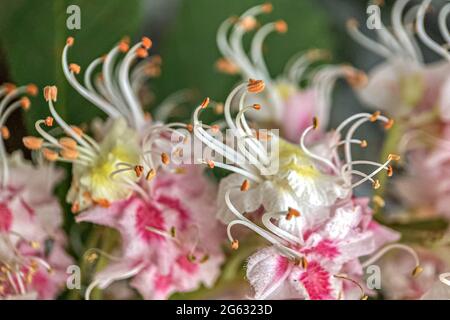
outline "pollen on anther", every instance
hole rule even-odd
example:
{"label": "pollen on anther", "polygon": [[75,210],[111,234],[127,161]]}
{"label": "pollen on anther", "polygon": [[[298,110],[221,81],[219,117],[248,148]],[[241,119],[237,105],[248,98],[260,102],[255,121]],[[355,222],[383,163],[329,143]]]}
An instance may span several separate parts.
{"label": "pollen on anther", "polygon": [[286,220],[290,220],[294,217],[298,217],[300,216],[300,212],[297,210],[292,208],[288,208],[288,211],[286,215]]}
{"label": "pollen on anther", "polygon": [[78,64],[72,63],[70,64],[69,65],[69,70],[75,74],[79,74],[81,70],[81,68]]}
{"label": "pollen on anther", "polygon": [[68,160],[75,160],[78,158],[79,154],[80,153],[76,150],[71,148],[63,148],[60,152],[61,156],[65,159]]}
{"label": "pollen on anther", "polygon": [[300,265],[303,269],[307,269],[308,265],[308,259],[307,261],[306,257],[302,256],[304,257],[301,257],[299,263],[300,261]]}
{"label": "pollen on anther", "polygon": [[140,58],[146,58],[148,55],[148,53],[146,49],[144,48],[138,48],[136,51],[136,56]]}
{"label": "pollen on anther", "polygon": [[187,123],[186,128],[189,132],[192,132],[193,130],[193,125],[192,124],[188,124]]}
{"label": "pollen on anther", "polygon": [[209,97],[206,97],[202,102],[200,105],[202,109],[204,109],[209,105],[210,99]]}
{"label": "pollen on anther", "polygon": [[83,130],[80,128],[76,126],[72,125],[71,128],[77,135],[81,137],[83,134]]}
{"label": "pollen on anther", "polygon": [[46,148],[45,147],[42,151],[42,153],[45,159],[52,162],[57,160],[58,158],[58,153],[50,149]]}
{"label": "pollen on anther", "polygon": [[164,165],[168,165],[170,162],[170,158],[168,154],[164,152],[162,153],[161,154],[161,161]]}
{"label": "pollen on anther", "polygon": [[94,200],[94,202],[95,204],[100,206],[104,208],[106,208],[110,207],[110,203],[107,199],[102,198]]}
{"label": "pollen on anther", "polygon": [[257,25],[257,20],[252,16],[247,16],[243,18],[239,21],[240,25],[245,31],[250,31],[254,29]]}
{"label": "pollen on anther", "polygon": [[374,195],[372,199],[372,200],[376,206],[380,207],[381,208],[385,207],[385,200],[381,197],[378,195]]}
{"label": "pollen on anther", "polygon": [[278,20],[280,21],[275,22],[275,30],[279,33],[286,33],[288,31],[288,27],[287,23],[283,20]]}
{"label": "pollen on anther", "polygon": [[16,89],[16,85],[12,83],[6,83],[2,86],[4,87],[6,92],[9,93],[10,93]]}
{"label": "pollen on anther", "polygon": [[151,39],[147,37],[144,37],[141,39],[142,45],[145,49],[150,49],[152,45],[152,43]]}
{"label": "pollen on anther", "polygon": [[69,149],[74,150],[77,148],[77,143],[74,139],[67,137],[63,137],[58,140],[59,144],[65,148]]}
{"label": "pollen on anther", "polygon": [[153,169],[149,170],[149,171],[146,176],[146,180],[149,181],[153,179],[156,175],[156,171]]}
{"label": "pollen on anther", "polygon": [[32,96],[36,96],[38,93],[38,89],[36,85],[34,84],[28,84],[26,88],[27,93]]}
{"label": "pollen on anther", "polygon": [[319,125],[319,121],[317,117],[313,117],[313,119],[312,123],[313,129],[317,129]]}
{"label": "pollen on anther", "polygon": [[239,247],[239,241],[237,240],[233,240],[231,244],[231,248],[234,250],[237,250]]}
{"label": "pollen on anther", "polygon": [[390,164],[387,168],[387,175],[388,177],[392,177],[393,175],[393,168]]}
{"label": "pollen on anther", "polygon": [[120,52],[121,51],[123,53],[127,52],[129,49],[129,43],[123,40],[121,41],[120,42],[118,46]]}
{"label": "pollen on anther", "polygon": [[56,102],[57,98],[57,87],[55,86],[48,86],[44,87],[44,97],[47,102],[51,100],[55,102]]}
{"label": "pollen on anther", "polygon": [[78,213],[80,209],[78,202],[74,202],[71,207],[71,212],[74,214]]}
{"label": "pollen on anther", "polygon": [[261,108],[261,105],[259,104],[253,104],[252,108],[253,106],[253,109],[258,110],[262,109]]}
{"label": "pollen on anther", "polygon": [[144,170],[144,167],[141,165],[136,165],[134,168],[135,173],[138,178],[141,177],[142,174]]}
{"label": "pollen on anther", "polygon": [[24,97],[23,96],[20,100],[20,102],[22,109],[26,111],[27,110],[29,110],[31,103],[29,99],[30,98]]}
{"label": "pollen on anther", "polygon": [[419,265],[418,265],[413,269],[412,274],[413,277],[417,277],[419,275],[423,272],[423,268]]}
{"label": "pollen on anther", "polygon": [[68,46],[72,46],[74,43],[74,38],[72,37],[68,37],[66,41],[66,43]]}
{"label": "pollen on anther", "polygon": [[361,140],[360,144],[361,148],[365,148],[369,145],[368,144],[367,140]]}
{"label": "pollen on anther", "polygon": [[381,112],[380,111],[376,111],[370,116],[369,120],[372,122],[378,121],[377,120],[381,114]]}
{"label": "pollen on anther", "polygon": [[240,188],[240,190],[244,192],[249,190],[250,186],[250,184],[248,180],[246,180],[248,179],[244,180]]}
{"label": "pollen on anther", "polygon": [[22,140],[25,147],[31,150],[37,150],[41,148],[43,143],[43,139],[41,138],[36,137],[32,136],[27,136],[22,139]]}
{"label": "pollen on anther", "polygon": [[247,91],[251,93],[259,93],[263,91],[265,87],[265,84],[263,80],[261,80],[249,79],[247,86]]}
{"label": "pollen on anther", "polygon": [[398,161],[402,158],[399,155],[395,154],[389,154],[388,156],[388,160],[393,161]]}
{"label": "pollen on anther", "polygon": [[379,180],[377,179],[375,180],[374,181],[372,185],[375,190],[379,189],[381,185]]}
{"label": "pollen on anther", "polygon": [[272,12],[273,8],[273,5],[270,3],[264,3],[266,4],[262,4],[261,9],[264,13],[268,13]]}
{"label": "pollen on anther", "polygon": [[9,129],[5,126],[4,125],[1,129],[1,132],[2,138],[6,140],[9,139],[10,135],[10,133]]}
{"label": "pollen on anther", "polygon": [[54,120],[53,117],[49,116],[48,116],[44,121],[45,125],[48,127],[54,126],[53,125]]}
{"label": "pollen on anther", "polygon": [[214,161],[210,160],[207,161],[208,166],[212,169],[216,166],[215,165]]}
{"label": "pollen on anther", "polygon": [[384,128],[387,130],[391,129],[394,124],[394,120],[393,119],[389,119],[388,122],[387,121],[384,125]]}

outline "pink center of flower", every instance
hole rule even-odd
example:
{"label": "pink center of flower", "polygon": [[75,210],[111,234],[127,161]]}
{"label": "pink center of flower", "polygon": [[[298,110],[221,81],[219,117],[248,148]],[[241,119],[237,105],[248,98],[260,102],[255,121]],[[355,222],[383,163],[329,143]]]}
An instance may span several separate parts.
{"label": "pink center of flower", "polygon": [[311,300],[327,300],[332,299],[331,291],[330,286],[330,275],[319,263],[315,261],[311,261],[308,265],[307,270],[301,274],[300,279],[299,279],[305,288]]}
{"label": "pink center of flower", "polygon": [[137,209],[136,220],[136,228],[140,236],[147,242],[164,240],[164,237],[148,229],[154,229],[163,232],[167,232],[164,229],[164,220],[161,211],[156,208],[150,204],[143,204]]}
{"label": "pink center of flower", "polygon": [[186,228],[189,220],[190,215],[188,211],[182,205],[179,199],[175,199],[164,195],[162,195],[158,198],[158,202],[177,212],[179,216],[180,225],[180,229],[183,230]]}
{"label": "pink center of flower", "polygon": [[13,217],[11,212],[7,206],[3,203],[0,203],[0,232],[5,232],[10,230],[12,223],[12,221]]}

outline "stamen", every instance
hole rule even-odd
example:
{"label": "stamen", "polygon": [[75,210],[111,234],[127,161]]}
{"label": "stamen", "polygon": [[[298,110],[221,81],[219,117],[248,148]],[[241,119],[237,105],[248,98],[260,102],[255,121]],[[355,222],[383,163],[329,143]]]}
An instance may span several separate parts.
{"label": "stamen", "polygon": [[51,100],[51,101],[56,102],[57,98],[57,87],[55,86],[46,86],[44,89],[44,97],[47,102]]}
{"label": "stamen", "polygon": [[381,112],[380,111],[376,111],[370,116],[369,121],[372,122],[376,122],[381,114]]}
{"label": "stamen", "polygon": [[136,56],[140,58],[146,58],[148,55],[148,51],[144,48],[138,48],[136,51]]}
{"label": "stamen", "polygon": [[47,119],[43,120],[46,122],[44,122],[47,127],[49,127],[53,126],[54,119],[51,117],[49,116],[45,118]]}
{"label": "stamen", "polygon": [[240,190],[244,192],[249,190],[250,186],[250,184],[248,180],[246,180],[248,179],[244,180],[240,188]]}
{"label": "stamen", "polygon": [[239,25],[246,31],[250,31],[256,28],[257,24],[257,20],[252,16],[245,16],[247,17],[243,17],[239,22]]}
{"label": "stamen", "polygon": [[22,109],[26,111],[29,110],[31,103],[28,97],[22,97],[20,100],[20,102]]}
{"label": "stamen", "polygon": [[134,170],[136,174],[136,175],[138,178],[141,177],[142,174],[144,170],[144,167],[141,165],[136,165],[134,168]]}
{"label": "stamen", "polygon": [[378,207],[381,208],[385,207],[385,202],[383,198],[378,195],[374,195],[372,199],[373,203]]}
{"label": "stamen", "polygon": [[147,50],[149,50],[152,46],[152,42],[150,38],[146,37],[142,37],[141,42],[142,47],[146,49]]}
{"label": "stamen", "polygon": [[275,30],[280,33],[286,33],[288,29],[288,25],[287,24],[284,20],[278,20],[280,21],[275,22]]}
{"label": "stamen", "polygon": [[45,159],[52,162],[57,160],[58,158],[58,153],[50,149],[46,148],[45,147],[42,151],[42,153]]}
{"label": "stamen", "polygon": [[266,3],[262,5],[261,8],[262,12],[267,13],[268,13],[272,12],[273,8],[273,5],[270,3]]}
{"label": "stamen", "polygon": [[384,128],[387,130],[391,129],[394,124],[394,120],[393,119],[389,119],[387,123],[384,124]]}
{"label": "stamen", "polygon": [[152,169],[147,173],[146,178],[146,180],[149,181],[153,179],[156,175],[156,171],[153,169]]}
{"label": "stamen", "polygon": [[239,241],[235,239],[235,241],[234,239],[231,243],[231,247],[233,250],[237,250],[239,247]]}
{"label": "stamen", "polygon": [[264,81],[263,80],[259,80],[249,79],[247,86],[247,91],[251,93],[259,93],[263,91],[265,87]]}
{"label": "stamen", "polygon": [[43,139],[41,138],[36,137],[32,136],[27,136],[22,139],[22,140],[25,147],[31,150],[37,150],[41,148],[43,143]]}
{"label": "stamen", "polygon": [[170,158],[168,154],[164,152],[162,153],[161,154],[161,161],[164,165],[168,165],[170,162]]}
{"label": "stamen", "polygon": [[206,97],[202,102],[200,105],[202,109],[208,108],[207,107],[210,101],[210,98],[208,97]]}
{"label": "stamen", "polygon": [[68,137],[64,137],[59,139],[59,144],[63,147],[67,149],[74,150],[78,149],[77,148],[77,142],[73,139]]}
{"label": "stamen", "polygon": [[60,153],[63,158],[67,160],[75,160],[78,158],[79,154],[80,153],[76,150],[68,148],[65,148],[61,150]]}
{"label": "stamen", "polygon": [[5,126],[4,125],[1,129],[1,134],[3,139],[6,140],[10,138],[10,133],[9,129]]}
{"label": "stamen", "polygon": [[73,46],[74,42],[74,38],[72,37],[68,37],[66,41],[66,43],[69,47],[72,46]]}
{"label": "stamen", "polygon": [[286,215],[286,220],[290,220],[294,217],[300,217],[300,212],[297,210],[293,208],[290,207],[289,206],[288,211]]}
{"label": "stamen", "polygon": [[75,74],[79,74],[81,70],[81,68],[78,64],[72,63],[70,64],[69,65],[69,70]]}
{"label": "stamen", "polygon": [[373,256],[367,260],[362,263],[362,267],[365,268],[371,265],[376,261],[379,259],[389,251],[395,249],[399,249],[405,251],[410,254],[413,258],[415,263],[415,266],[411,273],[414,277],[419,275],[423,270],[421,266],[420,265],[420,261],[418,256],[416,252],[410,247],[402,244],[394,243],[396,244],[387,245]]}
{"label": "stamen", "polygon": [[360,300],[368,300],[368,296],[366,295],[362,286],[356,281],[348,277],[347,275],[343,274],[337,274],[333,277],[340,279],[352,282],[354,284],[358,287],[361,293]]}
{"label": "stamen", "polygon": [[27,84],[26,91],[27,93],[32,96],[36,96],[38,93],[38,89],[36,85],[34,84],[29,84],[28,86]]}

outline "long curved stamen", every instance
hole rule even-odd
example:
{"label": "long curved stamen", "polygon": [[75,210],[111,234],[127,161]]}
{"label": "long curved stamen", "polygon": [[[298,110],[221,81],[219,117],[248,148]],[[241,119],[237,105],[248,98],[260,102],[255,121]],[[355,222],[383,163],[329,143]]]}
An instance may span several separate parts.
{"label": "long curved stamen", "polygon": [[273,218],[279,219],[286,218],[286,212],[282,211],[280,212],[268,212],[264,213],[262,217],[262,221],[265,227],[273,233],[277,235],[279,237],[287,241],[293,242],[296,244],[303,245],[303,242],[301,238],[297,237],[286,231],[280,228],[272,223],[271,220]]}
{"label": "long curved stamen", "polygon": [[259,70],[264,73],[267,78],[270,78],[270,75],[263,57],[263,44],[265,39],[271,32],[276,31],[284,34],[287,30],[287,24],[283,21],[276,21],[278,22],[273,22],[265,25],[258,30],[254,36],[251,45],[251,57],[254,64]]}
{"label": "long curved stamen", "polygon": [[393,30],[397,38],[412,58],[417,61],[419,58],[416,53],[416,49],[411,41],[409,36],[404,27],[402,20],[402,15],[406,5],[410,0],[397,0],[394,4],[392,11],[391,21],[392,21]]}
{"label": "long curved stamen", "polygon": [[358,43],[367,49],[387,59],[391,58],[394,54],[390,49],[383,45],[371,39],[366,36],[360,31],[358,27],[358,22],[354,19],[352,19],[347,22],[347,29],[350,36]]}
{"label": "long curved stamen", "polygon": [[417,276],[422,270],[420,266],[420,262],[419,258],[417,254],[411,247],[401,244],[392,244],[386,246],[370,258],[362,263],[362,267],[365,268],[371,265],[376,261],[378,260],[384,255],[388,252],[394,249],[397,249],[405,251],[410,254],[413,258],[415,263],[415,267],[412,271],[412,276]]}
{"label": "long curved stamen", "polygon": [[424,22],[427,9],[431,3],[431,0],[424,0],[421,5],[417,13],[417,21],[416,23],[417,33],[419,37],[423,42],[426,46],[447,60],[450,60],[450,55],[448,51],[442,46],[437,43],[432,39],[428,35],[425,30],[425,22]]}
{"label": "long curved stamen", "polygon": [[349,281],[355,285],[357,286],[361,293],[360,300],[367,300],[368,298],[368,297],[365,293],[363,287],[355,280],[350,278],[346,275],[342,274],[337,274],[333,277],[344,280]]}
{"label": "long curved stamen", "polygon": [[133,277],[141,271],[143,267],[143,265],[139,265],[127,272],[124,272],[123,274],[112,277],[105,279],[97,279],[92,282],[88,287],[86,290],[85,295],[85,300],[90,300],[90,297],[92,292],[97,286],[102,290],[106,289],[111,284],[116,281],[123,280]]}
{"label": "long curved stamen", "polygon": [[62,61],[63,71],[67,80],[75,90],[86,99],[92,103],[97,106],[111,117],[114,118],[121,116],[121,113],[112,105],[102,97],[95,92],[90,91],[80,84],[74,74],[73,70],[70,70],[69,64],[67,60],[67,54],[69,49],[74,43],[74,38],[68,38],[65,46],[63,50]]}
{"label": "long curved stamen", "polygon": [[126,100],[129,106],[136,128],[141,128],[144,123],[144,114],[141,106],[131,87],[129,76],[130,68],[135,59],[141,56],[141,52],[146,52],[151,47],[151,43],[150,39],[144,37],[142,41],[133,46],[126,55],[121,64],[119,68],[119,85]]}
{"label": "long curved stamen", "polygon": [[447,3],[447,4],[443,6],[439,14],[439,16],[438,21],[441,34],[447,43],[448,44],[450,44],[450,33],[447,24],[447,18],[450,12],[450,3]]}
{"label": "long curved stamen", "polygon": [[306,147],[305,142],[306,137],[310,131],[315,129],[316,125],[315,124],[311,126],[307,128],[306,128],[302,134],[300,141],[300,146],[303,152],[310,157],[324,164],[333,170],[334,173],[338,173],[338,170],[336,166],[329,160],[313,153]]}

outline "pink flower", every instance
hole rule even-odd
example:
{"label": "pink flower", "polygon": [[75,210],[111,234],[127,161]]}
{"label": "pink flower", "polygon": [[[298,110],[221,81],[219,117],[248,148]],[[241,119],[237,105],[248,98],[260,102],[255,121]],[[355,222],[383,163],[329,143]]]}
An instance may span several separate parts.
{"label": "pink flower", "polygon": [[[248,9],[237,19],[233,17],[226,20],[222,23],[217,32],[217,41],[218,47],[223,56],[216,64],[219,71],[231,74],[239,73],[244,81],[251,79],[260,79],[264,81],[267,90],[259,96],[250,97],[249,102],[262,105],[262,110],[249,116],[253,119],[262,122],[271,123],[282,130],[283,137],[294,143],[298,142],[303,131],[307,126],[305,121],[310,121],[315,115],[326,129],[329,121],[332,91],[337,80],[342,77],[353,87],[359,87],[365,84],[366,78],[363,73],[347,65],[326,65],[314,70],[312,65],[318,62],[329,60],[330,54],[323,50],[314,49],[302,54],[297,54],[288,61],[282,74],[275,77],[271,75],[265,61],[263,50],[264,41],[272,32],[283,33],[287,32],[287,25],[285,21],[281,20],[264,24],[259,28],[257,18],[272,11],[272,4],[261,4]],[[252,39],[250,51],[246,51],[243,42],[244,35],[256,30]]]}
{"label": "pink flower", "polygon": [[122,238],[122,253],[118,261],[111,264],[96,276],[91,288],[97,285],[101,288],[105,288],[115,280],[133,278],[131,285],[137,289],[145,299],[165,299],[175,292],[183,292],[195,290],[202,284],[211,287],[218,276],[223,257],[220,247],[223,236],[214,217],[215,208],[214,201],[214,187],[201,174],[202,170],[187,166],[185,174],[158,173],[149,187],[146,197],[135,195],[126,200],[113,202],[109,208],[95,208],[82,213],[76,220],[99,224],[118,229]]}
{"label": "pink flower", "polygon": [[[27,298],[50,299],[55,299],[64,287],[66,276],[66,267],[72,263],[72,259],[65,253],[64,248],[66,239],[62,229],[63,217],[61,208],[56,197],[52,194],[55,186],[63,177],[62,171],[56,169],[51,165],[44,164],[39,159],[36,167],[24,159],[19,152],[9,155],[5,151],[3,138],[0,138],[1,173],[0,184],[0,298],[13,299],[23,299]],[[29,99],[24,97],[17,101],[17,97],[25,93],[34,94],[37,89],[32,85],[16,88],[12,85],[6,84],[0,87],[0,97],[5,96],[2,101],[3,108],[2,121],[16,108],[21,107],[25,109],[29,108]]]}
{"label": "pink flower", "polygon": [[411,262],[408,256],[402,252],[396,254],[392,254],[381,261],[380,265],[383,271],[381,274],[381,288],[384,296],[388,299],[418,299],[423,296],[426,292],[432,288],[439,275],[447,270],[447,267],[443,256],[440,256],[438,252],[434,253],[433,251],[417,248],[417,252],[420,258],[423,270],[420,277],[413,278],[401,271],[411,266]]}
{"label": "pink flower", "polygon": [[[359,199],[334,209],[331,217],[327,221],[303,231],[304,237],[303,243],[291,244],[290,249],[301,257],[296,261],[288,258],[277,246],[268,247],[259,251],[249,258],[247,265],[247,277],[255,292],[255,298],[260,299],[311,299],[316,300],[345,298],[343,282],[349,278],[340,274],[344,271],[353,271],[353,275],[357,274],[362,267],[357,258],[369,255],[385,243],[398,240],[397,234],[371,221],[371,211],[367,206],[368,200]],[[357,264],[350,270],[344,267],[349,264]]]}
{"label": "pink flower", "polygon": [[[412,112],[416,115],[420,112],[433,112],[436,108],[444,122],[449,120],[448,111],[450,107],[448,100],[450,78],[448,74],[450,67],[448,62],[450,55],[442,46],[434,41],[427,33],[424,22],[428,7],[430,6],[431,0],[426,0],[413,10],[405,10],[409,1],[396,1],[391,12],[392,26],[382,27],[375,40],[364,35],[358,28],[358,22],[352,18],[347,25],[349,33],[356,41],[369,50],[382,57],[385,61],[373,69],[369,74],[367,86],[359,88],[357,92],[363,102],[369,107],[382,110],[392,116],[398,117],[403,116],[408,118]],[[423,54],[417,41],[416,34],[421,43],[446,60],[434,63],[426,64],[423,58]],[[444,22],[439,24],[441,34],[447,42],[450,38],[449,33],[445,23],[448,10],[442,10],[439,19]]]}
{"label": "pink flower", "polygon": [[[443,216],[450,219],[450,183],[448,182],[450,178],[450,126],[447,125],[442,127],[439,138],[433,136],[421,131],[416,131],[413,138],[407,147],[412,150],[409,155],[408,160],[408,169],[406,175],[397,179],[395,189],[407,206],[432,216]],[[414,145],[412,142],[423,141],[425,144]]]}

